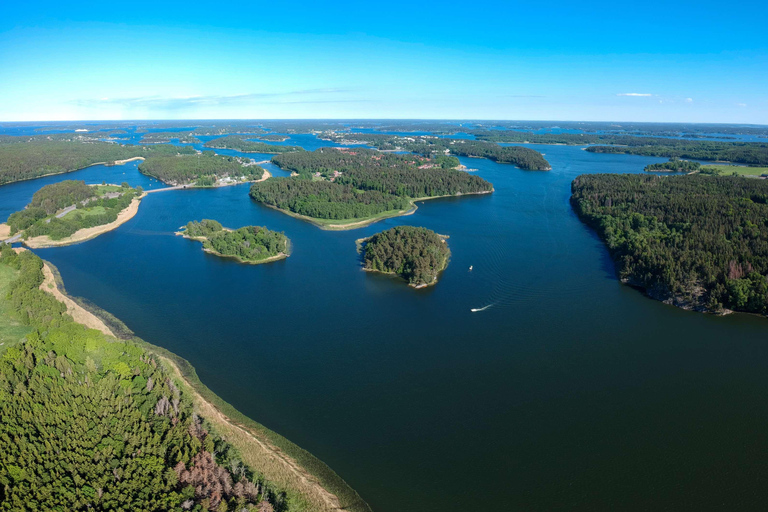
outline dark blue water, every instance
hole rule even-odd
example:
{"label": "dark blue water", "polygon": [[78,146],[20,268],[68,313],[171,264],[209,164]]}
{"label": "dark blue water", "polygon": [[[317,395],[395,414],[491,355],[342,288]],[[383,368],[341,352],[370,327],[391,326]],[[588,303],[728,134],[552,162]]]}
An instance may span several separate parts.
{"label": "dark blue water", "polygon": [[[641,172],[645,165],[665,159],[589,153],[572,146],[527,146],[544,151],[554,170],[532,173],[481,159],[461,159],[496,186],[493,195],[426,201],[414,215],[389,220],[355,231],[329,232],[252,203],[247,185],[205,190],[184,190],[147,196],[136,217],[118,229],[81,245],[35,251],[58,266],[70,293],[86,297],[124,320],[138,335],[190,359],[207,385],[242,411],[322,458],[380,512],[491,510],[757,510],[766,500],[768,409],[763,406],[768,388],[768,320],[744,315],[717,317],[682,311],[647,298],[617,281],[603,244],[575,217],[568,203],[571,179],[582,173]],[[395,279],[361,272],[354,240],[399,224],[421,225],[450,236],[451,262],[436,286],[417,292]],[[215,218],[231,228],[255,223],[286,232],[295,248],[289,259],[260,266],[242,265],[202,253],[199,245],[171,234],[183,223],[199,218]],[[0,205],[23,192],[0,186]]]}

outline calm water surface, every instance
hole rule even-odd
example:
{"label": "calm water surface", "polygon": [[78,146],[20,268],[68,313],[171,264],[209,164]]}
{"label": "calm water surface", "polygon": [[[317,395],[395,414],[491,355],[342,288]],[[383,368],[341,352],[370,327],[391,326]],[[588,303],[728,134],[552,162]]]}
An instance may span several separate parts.
{"label": "calm water surface", "polygon": [[[250,201],[247,185],[210,190],[185,190],[148,196],[136,217],[118,229],[81,245],[35,251],[59,267],[69,292],[88,298],[125,321],[137,334],[190,360],[209,387],[250,417],[279,432],[328,463],[378,511],[549,510],[643,510],[760,509],[767,498],[768,409],[763,406],[768,389],[768,320],[744,315],[713,317],[668,307],[618,283],[603,244],[574,215],[569,205],[570,182],[581,173],[640,172],[646,164],[664,159],[588,153],[574,146],[529,146],[546,153],[552,172],[528,172],[476,158],[461,161],[495,185],[495,194],[425,202],[415,214],[347,232],[326,232]],[[416,292],[395,279],[362,273],[354,240],[400,224],[421,225],[450,236],[452,261],[436,287]],[[295,245],[291,258],[268,265],[246,266],[205,254],[198,244],[172,235],[174,230],[192,219],[213,218],[232,228],[254,223],[285,232]],[[41,184],[62,179],[81,179],[115,181],[145,185],[134,166],[92,169],[0,188],[0,204],[11,211],[24,203]]]}

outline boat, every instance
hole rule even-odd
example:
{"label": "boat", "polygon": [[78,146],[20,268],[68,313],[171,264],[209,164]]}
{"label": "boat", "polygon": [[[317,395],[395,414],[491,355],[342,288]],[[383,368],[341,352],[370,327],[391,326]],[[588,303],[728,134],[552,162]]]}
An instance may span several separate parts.
{"label": "boat", "polygon": [[473,270],[473,266],[471,264],[469,267],[469,271],[472,271]]}

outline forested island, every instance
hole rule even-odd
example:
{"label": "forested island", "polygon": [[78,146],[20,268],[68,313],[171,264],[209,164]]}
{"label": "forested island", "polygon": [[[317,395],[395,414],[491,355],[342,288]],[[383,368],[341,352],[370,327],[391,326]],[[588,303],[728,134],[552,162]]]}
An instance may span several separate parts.
{"label": "forested island", "polygon": [[322,148],[311,152],[290,153],[276,156],[272,161],[283,169],[292,171],[296,176],[289,178],[275,178],[252,185],[250,195],[254,200],[311,221],[324,228],[339,229],[361,226],[379,219],[403,214],[414,208],[413,201],[436,197],[491,193],[494,187],[482,178],[451,168],[459,163],[457,159],[443,156],[428,158],[415,155],[403,155],[389,154],[367,149]]}
{"label": "forested island", "polygon": [[293,152],[301,152],[305,151],[302,147],[296,146],[278,145],[255,141],[247,140],[242,137],[234,135],[230,135],[209,141],[204,144],[205,147],[220,149],[230,149],[245,152],[273,154]]}
{"label": "forested island", "polygon": [[408,281],[409,285],[416,288],[423,288],[437,283],[439,273],[447,268],[450,256],[450,251],[447,245],[445,237],[423,227],[399,226],[376,234],[368,238],[358,240],[363,256],[365,270],[393,274],[397,275]]}
{"label": "forested island", "polygon": [[328,139],[341,144],[346,144],[353,142],[359,144],[368,144],[382,150],[392,151],[399,150],[406,151],[425,156],[446,155],[487,158],[497,163],[511,164],[525,170],[551,170],[551,166],[538,151],[528,148],[516,146],[502,147],[495,143],[475,140],[442,138],[431,136],[401,136],[371,133],[331,133],[326,135]]}
{"label": "forested island", "polygon": [[768,181],[730,177],[720,177],[700,175],[660,176],[601,174],[579,176],[572,184],[571,204],[581,219],[595,230],[605,242],[616,263],[619,276],[623,282],[642,288],[652,297],[683,308],[717,313],[731,310],[763,314],[768,312]]}
{"label": "forested island", "polygon": [[257,140],[262,140],[276,142],[283,142],[289,139],[291,137],[287,135],[273,134],[266,134],[262,135],[257,135]]}
{"label": "forested island", "polygon": [[186,238],[202,242],[204,250],[218,256],[233,258],[243,263],[257,264],[270,262],[285,258],[290,254],[290,240],[282,233],[276,232],[260,226],[247,226],[232,230],[225,228],[217,221],[204,218],[201,222],[191,221],[178,234]]}
{"label": "forested island", "polygon": [[0,185],[7,183],[77,170],[99,163],[114,165],[130,159],[162,155],[195,154],[195,149],[162,144],[148,146],[144,145],[124,145],[107,142],[75,140],[78,138],[67,133],[74,140],[62,140],[64,137],[51,137],[51,141],[45,136],[25,137],[3,137],[0,141]]}
{"label": "forested island", "polygon": [[11,214],[7,221],[11,235],[20,234],[25,244],[30,247],[41,247],[63,245],[84,241],[115,228],[135,215],[143,192],[142,187],[130,188],[126,182],[120,186],[114,185],[86,185],[84,181],[67,180],[44,186],[34,194],[32,199],[25,209]]}
{"label": "forested island", "polygon": [[[0,328],[4,333],[12,323],[19,338],[0,345],[0,452],[0,510],[131,510],[295,512],[343,510],[370,512],[368,506],[332,471],[298,447],[238,413],[201,384],[187,361],[137,338],[113,316],[109,326],[58,290],[50,266],[28,250],[19,253],[6,244],[0,244],[0,312]],[[332,494],[320,486],[318,480],[338,494]]]}
{"label": "forested island", "polygon": [[148,158],[139,165],[139,171],[172,186],[191,185],[202,187],[242,183],[259,179],[268,176],[263,168],[255,164],[252,159],[217,155],[212,151],[204,151],[200,154],[182,155],[167,155]]}

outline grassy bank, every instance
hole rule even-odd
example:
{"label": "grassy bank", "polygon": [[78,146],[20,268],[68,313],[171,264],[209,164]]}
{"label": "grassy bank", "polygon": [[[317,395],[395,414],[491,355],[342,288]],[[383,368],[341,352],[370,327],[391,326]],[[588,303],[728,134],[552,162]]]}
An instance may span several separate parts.
{"label": "grassy bank", "polygon": [[23,339],[31,329],[12,317],[11,312],[11,306],[7,298],[11,282],[19,275],[18,271],[6,265],[0,265],[0,354]]}
{"label": "grassy bank", "polygon": [[768,167],[753,167],[729,165],[703,165],[699,171],[703,173],[714,173],[726,176],[735,174],[741,176],[747,176],[758,177],[764,174],[768,174]]}

